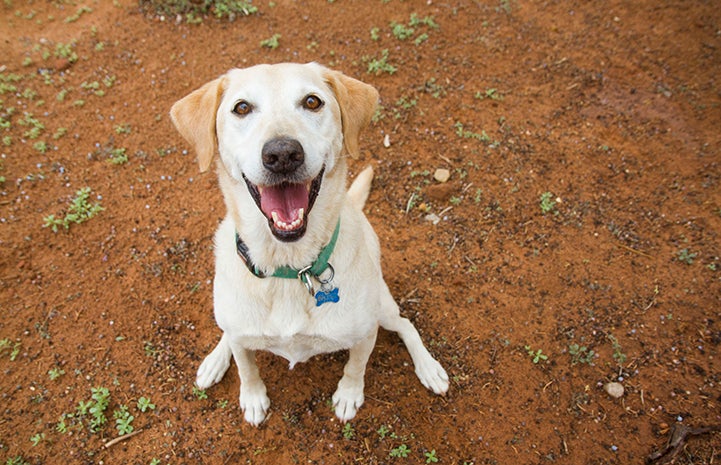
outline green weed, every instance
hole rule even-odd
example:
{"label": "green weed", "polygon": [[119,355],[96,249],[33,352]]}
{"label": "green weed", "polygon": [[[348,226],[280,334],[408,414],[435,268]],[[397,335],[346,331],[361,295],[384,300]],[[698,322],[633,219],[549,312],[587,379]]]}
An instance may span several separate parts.
{"label": "green weed", "polygon": [[201,1],[191,0],[140,0],[140,4],[144,9],[154,11],[157,15],[174,16],[180,15],[185,16],[188,22],[198,23],[203,20],[196,15],[201,15],[213,14],[216,18],[221,19],[226,18],[233,21],[237,16],[247,16],[257,12],[258,8],[252,4],[252,0],[205,0]]}
{"label": "green weed", "polygon": [[490,138],[486,132],[482,130],[480,133],[473,132],[465,129],[464,125],[458,120],[454,125],[456,129],[456,135],[462,138],[469,138],[478,140],[484,142],[490,141]]}
{"label": "green weed", "polygon": [[548,360],[548,356],[542,353],[542,350],[540,349],[534,351],[530,346],[526,345],[524,347],[530,357],[531,357],[534,364],[538,364],[539,362]]}
{"label": "green weed", "polygon": [[436,463],[440,460],[436,457],[436,453],[435,449],[434,449],[429,452],[425,452],[424,455],[426,458],[426,462],[427,464],[432,463]]}
{"label": "green weed", "polygon": [[379,75],[384,72],[393,75],[397,70],[397,68],[389,63],[388,62],[389,54],[388,49],[382,49],[380,58],[363,57],[363,61],[367,63],[367,73],[372,74]]}
{"label": "green weed", "polygon": [[694,259],[697,257],[697,253],[692,252],[687,248],[679,250],[677,254],[677,258],[679,262],[684,263],[688,265],[692,265],[694,263]]}
{"label": "green weed", "polygon": [[556,201],[553,197],[553,194],[550,192],[545,192],[541,194],[539,201],[542,214],[547,214],[554,211],[556,208]]}
{"label": "green weed", "polygon": [[65,374],[65,371],[57,367],[52,367],[48,372],[49,378],[54,381],[60,377]]}
{"label": "green weed", "polygon": [[201,389],[194,385],[192,389],[192,394],[199,400],[203,400],[208,398],[208,396],[205,390]]}
{"label": "green weed", "polygon": [[110,394],[108,388],[102,387],[98,388],[91,388],[91,400],[87,406],[86,404],[87,410],[91,417],[89,421],[89,427],[92,432],[97,432],[107,421],[105,414],[105,412],[108,406]]}
{"label": "green weed", "polygon": [[116,428],[121,436],[127,434],[131,433],[134,429],[132,425],[133,419],[134,421],[134,416],[129,413],[127,405],[120,405],[118,409],[113,412],[113,416],[116,422]]}
{"label": "green weed", "polygon": [[89,13],[93,11],[90,7],[82,6],[77,10],[75,14],[66,18],[65,18],[64,22],[67,23],[71,23],[76,21],[80,19],[81,16],[85,13]]}
{"label": "green weed", "polygon": [[572,358],[571,362],[573,366],[579,363],[584,364],[591,364],[593,360],[595,354],[593,350],[588,350],[587,346],[582,346],[575,344],[570,344],[568,350]]}
{"label": "green weed", "polygon": [[41,442],[45,440],[45,433],[37,433],[30,438],[30,440],[33,446],[34,447],[41,443]]}
{"label": "green weed", "polygon": [[148,410],[153,410],[157,407],[151,401],[151,400],[145,397],[140,397],[137,402],[137,406],[140,411],[144,413]]}
{"label": "green weed", "polygon": [[260,42],[260,46],[266,48],[273,50],[279,47],[279,39],[282,37],[281,34],[276,33],[271,37]]}
{"label": "green weed", "polygon": [[126,148],[114,148],[109,151],[110,157],[108,161],[112,164],[116,165],[120,165],[124,164],[128,162],[128,157],[126,153]]}
{"label": "green weed", "polygon": [[478,91],[474,96],[476,98],[481,100],[488,99],[499,101],[503,101],[503,95],[498,92],[496,88],[489,88],[482,92]]}
{"label": "green weed", "polygon": [[9,351],[9,359],[14,362],[20,352],[21,343],[19,342],[12,343],[8,338],[3,338],[5,339],[0,340],[0,355],[2,355],[5,351]]}
{"label": "green weed", "polygon": [[623,354],[622,348],[620,344],[617,339],[612,335],[610,334],[606,337],[611,341],[614,353],[613,354],[613,358],[619,366],[623,366],[627,358],[624,352]]}
{"label": "green weed", "polygon": [[104,208],[98,203],[91,204],[89,201],[90,193],[90,187],[86,187],[78,190],[75,197],[71,202],[64,217],[62,218],[56,218],[55,215],[50,215],[44,218],[44,227],[50,227],[56,233],[61,225],[67,231],[71,224],[80,224],[90,219],[98,214]]}
{"label": "green weed", "polygon": [[392,449],[391,450],[389,454],[390,457],[399,458],[403,458],[408,457],[411,451],[405,444],[402,444],[397,447]]}
{"label": "green weed", "polygon": [[345,424],[342,431],[343,437],[348,440],[352,439],[355,435],[355,431],[351,423],[345,423]]}

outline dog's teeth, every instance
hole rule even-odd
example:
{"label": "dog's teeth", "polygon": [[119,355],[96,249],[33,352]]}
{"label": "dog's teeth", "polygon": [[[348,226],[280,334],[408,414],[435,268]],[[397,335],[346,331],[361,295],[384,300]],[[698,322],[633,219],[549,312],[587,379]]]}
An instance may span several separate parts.
{"label": "dog's teeth", "polygon": [[299,222],[303,221],[304,217],[304,212],[305,214],[304,208],[300,208],[298,211],[298,220],[295,221]]}
{"label": "dog's teeth", "polygon": [[271,214],[273,221],[275,224],[279,224],[280,222],[279,223],[278,213],[275,211],[274,210]]}

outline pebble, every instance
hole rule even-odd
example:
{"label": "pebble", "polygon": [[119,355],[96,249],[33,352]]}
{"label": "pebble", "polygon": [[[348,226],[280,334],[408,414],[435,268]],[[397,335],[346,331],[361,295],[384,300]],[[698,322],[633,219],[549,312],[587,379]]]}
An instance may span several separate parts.
{"label": "pebble", "polygon": [[614,398],[621,398],[624,394],[624,388],[622,384],[617,382],[609,382],[604,385],[604,389],[607,393],[609,395]]}
{"label": "pebble", "polygon": [[440,183],[444,183],[448,181],[450,177],[450,171],[447,169],[440,168],[435,170],[434,175],[434,179]]}

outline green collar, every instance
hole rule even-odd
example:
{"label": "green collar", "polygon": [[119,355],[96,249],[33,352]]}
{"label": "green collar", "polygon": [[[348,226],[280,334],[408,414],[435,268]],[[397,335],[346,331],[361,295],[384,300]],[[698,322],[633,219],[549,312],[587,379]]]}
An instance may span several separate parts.
{"label": "green collar", "polygon": [[309,266],[299,270],[288,266],[283,266],[275,270],[273,274],[267,275],[257,268],[250,258],[249,251],[247,246],[236,232],[235,237],[237,251],[238,255],[252,273],[258,278],[274,277],[286,279],[299,279],[305,283],[309,275],[317,279],[323,273],[330,267],[332,269],[329,260],[334,250],[340,230],[340,219],[339,219],[329,243],[323,248],[314,262]]}

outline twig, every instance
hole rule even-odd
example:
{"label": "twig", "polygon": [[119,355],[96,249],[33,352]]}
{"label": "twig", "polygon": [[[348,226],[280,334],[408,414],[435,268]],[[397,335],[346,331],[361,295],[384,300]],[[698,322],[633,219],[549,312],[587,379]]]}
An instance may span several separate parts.
{"label": "twig", "polygon": [[133,432],[120,436],[105,443],[104,446],[106,449],[109,448],[118,443],[126,440],[144,431],[140,429]]}
{"label": "twig", "polygon": [[653,257],[645,253],[631,247],[627,246],[623,244],[617,244],[618,246],[634,253],[638,254],[647,258],[653,258]]}
{"label": "twig", "polygon": [[717,425],[694,428],[683,425],[675,424],[671,430],[667,444],[661,449],[650,454],[647,459],[647,463],[652,463],[665,457],[667,459],[666,463],[672,462],[676,456],[684,447],[689,436],[693,436],[700,435],[712,432],[721,431],[721,425]]}

